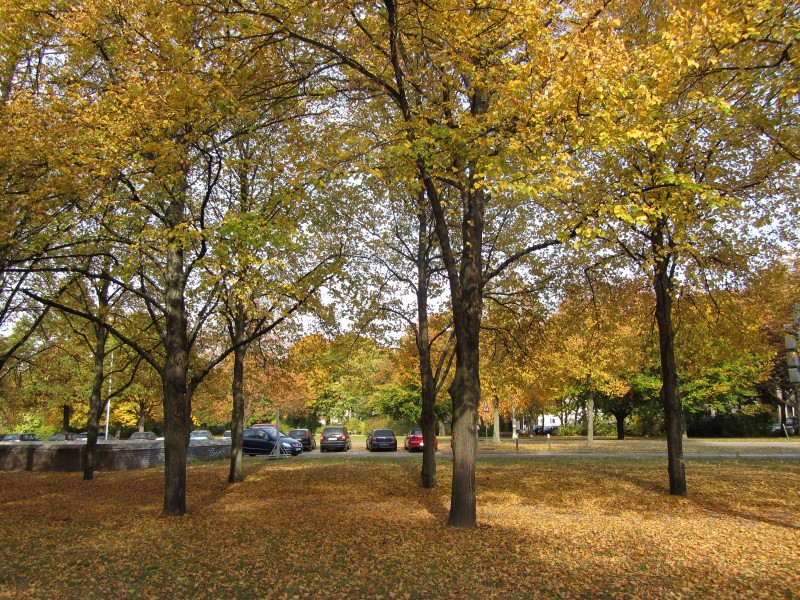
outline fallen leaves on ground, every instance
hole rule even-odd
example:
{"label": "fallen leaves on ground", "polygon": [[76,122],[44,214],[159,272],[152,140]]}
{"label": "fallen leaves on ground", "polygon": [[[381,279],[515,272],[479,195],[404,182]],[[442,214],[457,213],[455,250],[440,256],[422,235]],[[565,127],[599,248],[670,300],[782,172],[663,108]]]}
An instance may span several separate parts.
{"label": "fallen leaves on ground", "polygon": [[792,598],[800,587],[797,565],[800,532],[800,464],[791,460],[698,460],[688,462],[689,498],[669,497],[664,460],[507,458],[479,461],[477,473],[479,526],[471,531],[447,528],[452,463],[439,460],[439,487],[431,491],[419,488],[419,460],[334,459],[328,460],[246,461],[246,481],[227,485],[228,463],[190,464],[188,471],[188,515],[162,518],[163,470],[101,472],[91,481],[82,481],[80,474],[0,472],[0,597],[71,598],[135,598],[332,597],[400,599],[421,598],[597,598],[733,597]]}

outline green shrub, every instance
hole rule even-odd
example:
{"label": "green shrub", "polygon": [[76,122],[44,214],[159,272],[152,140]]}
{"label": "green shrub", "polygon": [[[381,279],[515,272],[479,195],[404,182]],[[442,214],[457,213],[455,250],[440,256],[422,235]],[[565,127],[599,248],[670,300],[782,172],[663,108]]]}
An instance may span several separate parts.
{"label": "green shrub", "polygon": [[773,408],[763,405],[748,405],[736,413],[690,413],[685,416],[687,433],[691,437],[756,437],[770,434],[772,422],[776,420]]}

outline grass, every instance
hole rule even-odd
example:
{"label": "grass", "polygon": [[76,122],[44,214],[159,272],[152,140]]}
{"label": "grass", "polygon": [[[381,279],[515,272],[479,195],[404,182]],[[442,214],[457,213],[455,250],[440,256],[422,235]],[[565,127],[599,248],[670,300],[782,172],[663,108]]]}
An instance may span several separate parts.
{"label": "grass", "polygon": [[78,474],[0,471],[0,597],[29,598],[249,598],[266,595],[277,598],[335,597],[364,598],[700,598],[794,598],[800,590],[797,561],[800,538],[800,461],[772,459],[688,460],[688,499],[667,495],[666,467],[663,459],[558,458],[497,457],[479,462],[477,473],[479,527],[473,531],[446,528],[452,464],[444,455],[439,459],[439,487],[432,491],[419,489],[419,459],[373,460],[343,457],[272,462],[247,458],[245,483],[227,485],[227,462],[190,464],[187,494],[189,513],[181,518],[162,518],[163,470],[98,473],[94,481],[84,482]]}

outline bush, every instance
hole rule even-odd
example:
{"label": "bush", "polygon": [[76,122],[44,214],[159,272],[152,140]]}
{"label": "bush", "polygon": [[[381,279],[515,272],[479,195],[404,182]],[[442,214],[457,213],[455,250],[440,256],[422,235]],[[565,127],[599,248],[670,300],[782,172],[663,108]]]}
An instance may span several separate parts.
{"label": "bush", "polygon": [[[596,416],[594,423],[594,436],[603,437],[616,436],[616,422],[607,420],[606,418]],[[579,422],[577,423],[570,423],[560,426],[556,431],[555,435],[572,436],[588,436],[588,422]]]}
{"label": "bush", "polygon": [[737,413],[720,413],[716,414],[706,413],[692,413],[686,415],[686,422],[687,434],[691,437],[756,437],[766,435],[770,433],[772,422],[774,418],[773,409],[763,405],[751,405],[744,408]]}
{"label": "bush", "polygon": [[654,403],[639,407],[631,418],[629,428],[632,435],[643,437],[664,435],[666,431],[665,427],[663,409],[660,404]]}

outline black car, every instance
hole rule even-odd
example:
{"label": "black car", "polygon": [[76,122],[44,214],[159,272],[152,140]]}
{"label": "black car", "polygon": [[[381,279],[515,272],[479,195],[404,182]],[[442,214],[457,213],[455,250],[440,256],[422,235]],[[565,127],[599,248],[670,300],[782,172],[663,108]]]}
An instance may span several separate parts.
{"label": "black car", "polygon": [[30,433],[13,433],[4,435],[1,441],[10,442],[15,442],[38,441],[43,441],[37,435]]}
{"label": "black car", "polygon": [[320,452],[335,450],[346,451],[350,449],[352,444],[349,434],[345,426],[328,426],[324,428],[320,438]]}
{"label": "black car", "polygon": [[[274,430],[258,428],[248,428],[243,430],[243,435],[242,442],[244,454],[252,456],[261,455],[271,455],[276,445],[277,436]],[[280,453],[294,456],[302,453],[303,449],[301,443],[283,435],[280,439]]]}
{"label": "black car", "polygon": [[48,441],[61,442],[65,442],[78,441],[78,434],[72,433],[58,433],[51,435],[48,439]]}
{"label": "black car", "polygon": [[288,434],[289,437],[298,441],[302,444],[304,451],[310,451],[316,448],[316,442],[315,435],[307,429],[291,429]]}
{"label": "black car", "polygon": [[393,431],[389,429],[375,429],[367,436],[366,443],[366,447],[368,451],[386,450],[393,451],[397,451],[397,439]]}

